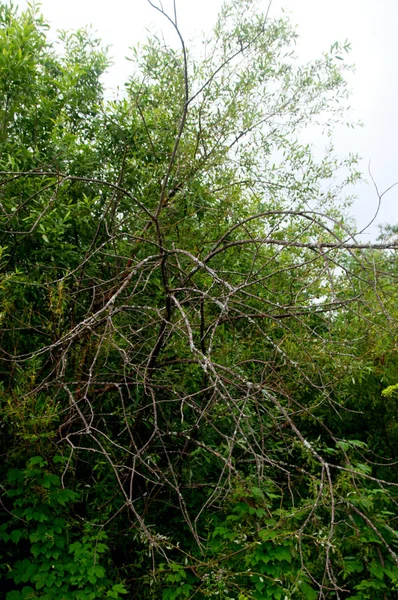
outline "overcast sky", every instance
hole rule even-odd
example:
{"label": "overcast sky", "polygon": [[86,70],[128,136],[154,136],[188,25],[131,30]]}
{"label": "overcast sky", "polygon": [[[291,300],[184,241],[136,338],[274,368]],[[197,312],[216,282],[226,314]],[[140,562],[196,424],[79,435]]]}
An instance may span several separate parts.
{"label": "overcast sky", "polygon": [[[336,132],[336,148],[342,156],[348,151],[357,152],[363,157],[363,170],[367,172],[367,165],[371,160],[371,172],[381,192],[398,180],[398,0],[273,0],[270,16],[279,16],[283,7],[297,26],[300,37],[297,49],[302,60],[314,58],[336,41],[350,40],[352,47],[351,59],[357,70],[349,79],[353,93],[350,103],[353,108],[353,120],[360,119],[365,126],[356,130],[342,129]],[[149,32],[165,31],[167,35],[173,35],[167,25],[145,0],[41,0],[42,12],[54,29],[74,29],[91,24],[106,44],[111,46],[110,52],[115,64],[107,78],[107,85],[111,88],[122,87],[129,72],[129,64],[125,59],[129,47],[144,39]],[[222,0],[177,0],[180,29],[188,40],[197,32],[210,30]],[[358,197],[352,209],[360,228],[364,227],[372,218],[379,202],[372,185],[360,184],[353,191]],[[376,237],[378,223],[398,224],[398,186],[384,196],[377,219],[370,229],[368,239]],[[20,7],[26,5],[26,0],[19,0]],[[172,0],[164,0],[164,7],[170,4]]]}

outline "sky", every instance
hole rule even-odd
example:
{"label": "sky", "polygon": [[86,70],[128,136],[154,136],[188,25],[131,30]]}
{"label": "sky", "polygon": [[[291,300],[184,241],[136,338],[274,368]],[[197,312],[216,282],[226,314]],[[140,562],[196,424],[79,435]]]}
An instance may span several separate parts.
{"label": "sky", "polygon": [[[351,209],[360,230],[374,219],[378,204],[377,194],[368,174],[368,167],[381,193],[398,181],[398,1],[391,0],[273,0],[269,16],[279,17],[284,9],[298,29],[299,38],[297,50],[301,61],[315,58],[335,42],[349,40],[352,47],[350,61],[356,65],[356,72],[348,77],[352,94],[350,101],[352,111],[350,121],[363,121],[364,127],[354,129],[340,128],[335,132],[335,147],[338,154],[343,156],[350,152],[358,153],[362,158],[361,168],[370,183],[359,183],[351,190],[357,197]],[[164,32],[167,40],[174,34],[163,18],[144,0],[41,0],[42,11],[53,29],[75,29],[91,24],[105,45],[109,45],[114,64],[106,79],[109,94],[113,93],[119,84],[121,88],[132,67],[125,59],[130,47],[145,39],[148,34]],[[209,31],[216,18],[222,0],[176,0],[180,28],[186,41],[203,31]],[[378,232],[378,224],[398,224],[398,185],[383,196],[379,212],[363,238],[364,242],[374,240]],[[162,0],[165,8],[171,5],[172,0]],[[315,136],[312,142],[316,148],[320,140]],[[25,7],[27,0],[19,0],[19,6]],[[262,0],[263,6],[268,6],[268,0]]]}

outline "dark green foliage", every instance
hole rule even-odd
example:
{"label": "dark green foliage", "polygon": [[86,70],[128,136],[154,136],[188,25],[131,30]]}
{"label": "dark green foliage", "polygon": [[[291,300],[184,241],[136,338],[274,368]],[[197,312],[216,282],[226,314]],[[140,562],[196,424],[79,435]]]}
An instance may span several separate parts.
{"label": "dark green foliage", "polygon": [[[63,600],[69,599],[92,600],[96,598],[119,598],[121,594],[127,593],[123,585],[114,583],[107,577],[104,565],[109,566],[109,559],[105,561],[103,556],[109,549],[105,542],[108,536],[102,529],[77,521],[72,508],[81,494],[61,486],[60,477],[47,469],[46,461],[41,456],[34,456],[29,460],[26,469],[9,469],[7,475],[7,486],[3,501],[3,506],[10,518],[0,527],[0,539],[2,543],[4,567],[7,567],[5,588],[13,591],[7,593],[7,600],[17,600],[23,598],[37,598]],[[55,455],[53,459],[54,465],[66,463],[61,456]]]}
{"label": "dark green foliage", "polygon": [[305,141],[307,127],[314,123],[332,124],[345,118],[344,63],[338,43],[314,64],[296,66],[293,50],[296,34],[287,21],[265,20],[252,0],[234,0],[223,9],[201,60],[193,60],[184,44],[177,52],[155,38],[133,53],[135,68],[121,99],[105,102],[100,78],[109,63],[98,41],[83,31],[60,37],[61,51],[46,41],[46,24],[33,7],[21,14],[3,3],[0,8],[0,252],[0,343],[1,485],[0,568],[4,599],[37,598],[53,600],[115,598],[260,600],[323,599],[386,600],[398,593],[396,366],[397,321],[395,244],[388,229],[379,244],[364,248],[351,239],[344,211],[344,185],[334,185],[333,174],[342,169],[345,184],[357,179],[356,157],[338,161],[331,146],[318,161]]}

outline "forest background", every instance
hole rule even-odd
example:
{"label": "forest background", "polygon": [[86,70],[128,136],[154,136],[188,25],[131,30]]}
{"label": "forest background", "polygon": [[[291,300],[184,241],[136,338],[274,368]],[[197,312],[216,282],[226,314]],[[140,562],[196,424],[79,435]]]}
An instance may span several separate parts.
{"label": "forest background", "polygon": [[[132,74],[119,98],[105,101],[101,76],[110,64],[100,42],[88,32],[61,33],[57,47],[47,41],[48,27],[35,6],[21,13],[6,3],[0,4],[0,140],[1,352],[0,359],[2,436],[0,553],[3,593],[5,599],[93,600],[97,598],[228,599],[236,600],[341,598],[385,600],[397,594],[397,375],[396,228],[391,223],[372,245],[362,243],[347,215],[346,187],[359,179],[357,156],[337,157],[333,148],[333,128],[347,119],[349,44],[336,43],[316,60],[302,66],[295,59],[296,32],[286,18],[276,19],[261,13],[255,0],[234,0],[224,5],[213,30],[204,40],[201,55],[187,47],[175,14],[149,2],[173,28],[181,43],[177,50],[155,35],[132,53]],[[325,154],[315,157],[304,136],[315,126],[325,135]]]}

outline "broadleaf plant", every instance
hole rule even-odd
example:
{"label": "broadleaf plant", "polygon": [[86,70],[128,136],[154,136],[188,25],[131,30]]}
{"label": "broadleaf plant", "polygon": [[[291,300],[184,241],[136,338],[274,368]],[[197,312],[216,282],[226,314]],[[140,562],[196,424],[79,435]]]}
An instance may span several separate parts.
{"label": "broadleaf plant", "polygon": [[[359,179],[357,156],[338,157],[333,148],[333,125],[347,121],[346,44],[335,44],[316,61],[299,65],[295,55],[296,31],[288,21],[262,13],[256,0],[232,0],[224,4],[212,32],[204,39],[203,52],[187,46],[174,14],[149,1],[177,31],[180,47],[169,47],[157,36],[132,51],[132,74],[118,99],[106,100],[101,77],[110,64],[105,50],[88,30],[61,34],[56,45],[47,41],[48,26],[35,5],[22,12],[3,2],[0,7],[0,338],[1,489],[0,566],[5,600],[36,598],[52,600],[92,600],[99,598],[260,600],[391,599],[398,587],[396,506],[397,478],[396,373],[397,369],[396,242],[388,227],[374,244],[362,244],[346,211],[349,184]],[[308,135],[309,127],[318,127],[327,135],[324,156],[314,155]]]}

